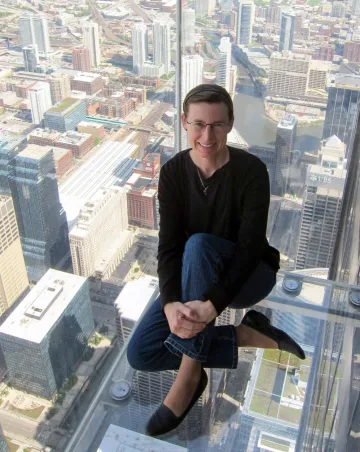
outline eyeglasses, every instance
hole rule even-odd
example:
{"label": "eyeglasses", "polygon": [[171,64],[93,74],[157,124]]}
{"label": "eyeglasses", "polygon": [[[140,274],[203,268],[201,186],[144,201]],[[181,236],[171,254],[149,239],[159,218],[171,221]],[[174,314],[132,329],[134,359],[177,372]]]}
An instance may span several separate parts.
{"label": "eyeglasses", "polygon": [[211,126],[209,127],[215,132],[222,132],[227,129],[230,125],[225,123],[217,122],[208,124],[198,121],[190,122],[185,119],[187,124],[189,124],[193,131],[198,133],[203,132],[204,132],[207,126]]}

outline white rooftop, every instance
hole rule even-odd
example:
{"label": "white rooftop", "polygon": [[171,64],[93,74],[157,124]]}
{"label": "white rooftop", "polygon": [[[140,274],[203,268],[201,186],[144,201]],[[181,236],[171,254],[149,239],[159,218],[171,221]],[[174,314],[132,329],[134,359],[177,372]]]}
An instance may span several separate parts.
{"label": "white rooftop", "polygon": [[110,424],[97,451],[98,452],[177,452],[186,452],[188,449],[148,436],[111,424]]}
{"label": "white rooftop", "polygon": [[125,318],[137,322],[150,300],[158,291],[159,286],[158,279],[151,276],[145,275],[145,276],[132,281],[128,281],[115,301],[114,305],[117,311],[122,318]]}
{"label": "white rooftop", "polygon": [[45,337],[61,316],[72,300],[86,281],[86,278],[52,269],[47,272],[13,312],[0,327],[0,335],[4,334],[35,343],[40,343]]}

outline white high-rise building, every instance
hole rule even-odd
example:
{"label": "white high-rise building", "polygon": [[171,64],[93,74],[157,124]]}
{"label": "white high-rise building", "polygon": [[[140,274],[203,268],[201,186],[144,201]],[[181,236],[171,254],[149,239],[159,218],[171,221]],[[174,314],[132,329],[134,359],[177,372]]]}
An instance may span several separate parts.
{"label": "white high-rise building", "polygon": [[231,43],[229,37],[223,37],[220,42],[217,69],[217,83],[224,88],[229,92],[230,90],[230,80],[231,58]]}
{"label": "white high-rise building", "polygon": [[19,18],[19,23],[20,43],[21,47],[25,47],[29,45],[33,45],[36,44],[40,53],[45,54],[50,53],[50,45],[48,29],[47,19],[41,16],[37,16],[30,14]]}
{"label": "white high-rise building", "polygon": [[154,61],[155,65],[159,66],[164,65],[164,73],[167,74],[170,72],[171,68],[170,27],[169,23],[163,20],[154,20],[153,25],[153,45]]}
{"label": "white high-rise building", "polygon": [[138,74],[141,73],[141,69],[148,57],[148,45],[147,28],[144,23],[136,23],[132,31],[132,38],[133,60],[133,71]]}
{"label": "white high-rise building", "polygon": [[84,206],[81,210],[78,219],[77,226],[72,229],[69,235],[72,260],[74,274],[87,277],[95,274],[100,278],[109,277],[121,260],[131,245],[133,237],[132,232],[127,230],[128,224],[127,202],[126,191],[120,187],[111,187],[113,188],[100,189]]}
{"label": "white high-rise building", "polygon": [[84,46],[89,49],[90,57],[90,61],[91,67],[98,67],[101,62],[101,56],[99,40],[99,28],[97,23],[93,22],[89,22],[84,24],[83,29],[83,34]]}
{"label": "white high-rise building", "polygon": [[[182,57],[181,80],[181,108],[186,95],[192,89],[203,82],[203,71],[204,59],[199,55],[187,55]],[[181,141],[181,146],[183,150],[189,147],[189,144],[186,131],[182,128]]]}
{"label": "white high-rise building", "polygon": [[67,74],[52,74],[48,79],[50,87],[52,102],[54,104],[66,98],[71,98],[71,89],[70,76]]}
{"label": "white high-rise building", "polygon": [[195,10],[188,8],[182,8],[182,47],[190,47],[194,46],[195,38]]}
{"label": "white high-rise building", "polygon": [[24,61],[25,71],[30,72],[35,72],[36,67],[39,63],[39,58],[37,45],[36,44],[32,44],[32,45],[25,46],[23,49],[23,53]]}
{"label": "white high-rise building", "polygon": [[32,117],[32,122],[35,124],[41,124],[44,117],[44,113],[52,106],[50,86],[48,82],[39,82],[29,90],[29,98],[31,107]]}
{"label": "white high-rise building", "polygon": [[236,65],[232,65],[230,69],[230,81],[229,92],[231,96],[234,96],[236,92],[237,74],[237,67]]}
{"label": "white high-rise building", "polygon": [[238,8],[237,26],[236,33],[236,45],[246,45],[251,43],[253,26],[255,14],[255,6],[252,0],[240,0]]}

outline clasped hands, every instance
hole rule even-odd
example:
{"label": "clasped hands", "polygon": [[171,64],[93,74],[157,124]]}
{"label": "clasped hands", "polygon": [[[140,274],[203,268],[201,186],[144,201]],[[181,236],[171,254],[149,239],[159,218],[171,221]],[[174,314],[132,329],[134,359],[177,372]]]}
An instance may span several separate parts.
{"label": "clasped hands", "polygon": [[178,302],[170,302],[165,305],[164,310],[166,316],[170,327],[171,332],[184,339],[192,338],[205,329],[206,325],[216,318],[217,312],[210,300],[206,301],[195,300],[184,303]]}

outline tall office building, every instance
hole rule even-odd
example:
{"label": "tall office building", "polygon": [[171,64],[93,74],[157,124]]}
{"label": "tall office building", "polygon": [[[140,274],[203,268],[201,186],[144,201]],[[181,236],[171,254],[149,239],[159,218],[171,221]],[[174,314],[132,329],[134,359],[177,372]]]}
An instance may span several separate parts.
{"label": "tall office building", "polygon": [[292,162],[293,153],[295,144],[297,127],[297,117],[286,114],[280,121],[277,127],[275,146],[275,155],[276,153],[275,161],[274,194],[282,196],[287,192],[289,180],[288,179],[288,170]]}
{"label": "tall office building", "polygon": [[195,10],[188,8],[182,8],[182,41],[181,43],[182,47],[193,47],[195,42]]}
{"label": "tall office building", "polygon": [[309,55],[303,55],[295,54],[285,51],[281,53],[277,52],[273,52],[270,59],[270,64],[268,84],[267,89],[270,95],[281,94],[285,96],[287,95],[291,97],[298,96],[303,96],[307,93],[311,58]]}
{"label": "tall office building", "polygon": [[99,39],[99,28],[97,23],[93,22],[86,22],[83,27],[83,31],[84,47],[89,50],[90,59],[90,63],[91,67],[95,68],[99,66],[101,62],[101,55]]}
{"label": "tall office building", "polygon": [[323,140],[335,135],[347,145],[347,158],[352,151],[360,103],[360,76],[350,75],[336,75],[334,81],[329,89],[327,106],[323,132]]}
{"label": "tall office building", "polygon": [[145,62],[148,58],[148,37],[147,28],[144,23],[136,23],[132,31],[132,40],[133,62],[133,72],[140,74],[142,73],[142,67]]}
{"label": "tall office building", "polygon": [[73,49],[72,56],[72,61],[73,69],[76,70],[83,72],[90,72],[91,70],[90,59],[90,53],[88,48],[84,47],[81,47]]}
{"label": "tall office building", "polygon": [[233,3],[233,1],[231,0],[220,0],[220,5],[221,11],[225,12],[226,11],[232,11]]}
{"label": "tall office building", "polygon": [[122,188],[116,187],[105,189],[101,189],[84,205],[79,214],[76,227],[72,229],[69,235],[70,241],[70,247],[74,273],[86,277],[96,274],[100,278],[108,278],[114,270],[128,250],[132,242],[132,233],[127,230],[128,224],[127,202],[126,191]]}
{"label": "tall office building", "polygon": [[88,282],[85,278],[56,270],[50,269],[0,327],[0,342],[5,358],[11,382],[14,387],[45,398],[51,398],[61,387],[64,382],[73,372],[81,360],[87,341],[95,328],[90,300]]}
{"label": "tall office building", "polygon": [[353,0],[352,7],[352,15],[356,16],[360,16],[360,0]]}
{"label": "tall office building", "polygon": [[36,44],[32,44],[34,45],[30,45],[23,47],[23,55],[24,61],[25,71],[31,72],[35,72],[36,67],[39,63],[39,58],[37,46]]}
{"label": "tall office building", "polygon": [[346,14],[347,7],[345,3],[344,2],[334,1],[332,4],[332,10],[331,14],[333,17],[344,18],[345,18]]}
{"label": "tall office building", "polygon": [[48,82],[50,86],[51,97],[53,105],[62,100],[71,96],[71,92],[70,79],[69,75],[65,74],[53,74],[48,78]]}
{"label": "tall office building", "polygon": [[255,14],[255,6],[252,0],[239,0],[237,21],[236,34],[236,45],[246,45],[251,43],[253,26]]}
{"label": "tall office building", "polygon": [[70,98],[65,98],[46,111],[44,115],[44,127],[61,132],[65,132],[76,129],[77,124],[84,120],[87,114],[87,108],[85,103],[82,99]]}
{"label": "tall office building", "polygon": [[280,52],[284,50],[288,51],[292,50],[293,40],[294,36],[295,20],[295,15],[287,12],[283,12],[281,16],[281,26],[279,46],[279,50]]}
{"label": "tall office building", "polygon": [[159,66],[164,65],[164,73],[167,74],[171,71],[171,59],[170,26],[168,22],[163,20],[154,20],[153,25],[153,45],[154,61],[155,65]]}
{"label": "tall office building", "polygon": [[0,198],[0,316],[6,312],[19,298],[27,290],[29,286],[24,259],[22,251],[19,232],[17,224],[13,202],[11,197],[1,195]]}
{"label": "tall office building", "polygon": [[52,106],[50,86],[48,82],[37,82],[29,91],[29,97],[32,116],[32,122],[35,124],[41,124],[43,120],[45,112]]}
{"label": "tall office building", "polygon": [[346,175],[346,171],[344,167],[345,155],[345,146],[335,135],[323,143],[319,156],[318,164],[308,166],[305,188],[304,200],[302,209],[300,234],[296,260],[296,269],[315,268],[330,268],[342,206],[342,199]]}
{"label": "tall office building", "polygon": [[223,87],[229,92],[230,88],[230,80],[231,58],[231,43],[229,37],[222,37],[220,42],[219,49],[216,77],[217,77],[217,84]]}
{"label": "tall office building", "polygon": [[10,452],[10,450],[8,446],[8,444],[3,431],[0,424],[0,452]]}
{"label": "tall office building", "polygon": [[26,148],[27,144],[27,136],[18,136],[8,135],[5,133],[0,136],[0,194],[3,195],[10,196],[12,195],[9,182],[9,176],[12,170],[13,165],[15,156],[24,149]]}
{"label": "tall office building", "polygon": [[65,212],[60,202],[53,152],[47,148],[30,145],[15,157],[9,181],[17,219],[28,276],[30,281],[38,282],[50,267],[62,269],[70,257],[67,220]]}
{"label": "tall office building", "polygon": [[234,96],[236,92],[237,76],[237,66],[235,65],[231,65],[230,72],[230,81],[229,92],[231,96]]}
{"label": "tall office building", "polygon": [[[203,83],[203,71],[204,59],[199,55],[186,55],[182,56],[181,65],[182,65],[181,72],[181,108],[182,110],[182,105],[187,93],[192,89],[198,85]],[[182,127],[181,136],[181,144],[183,150],[189,147],[187,133]]]}
{"label": "tall office building", "polygon": [[195,0],[195,13],[196,17],[198,17],[209,16],[211,13],[213,8],[213,4],[212,0]]}
{"label": "tall office building", "polygon": [[48,29],[47,19],[41,16],[37,16],[29,14],[20,18],[19,17],[19,22],[20,43],[21,47],[25,47],[29,45],[33,45],[36,44],[40,53],[45,54],[50,53],[50,45]]}

